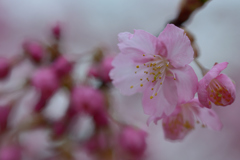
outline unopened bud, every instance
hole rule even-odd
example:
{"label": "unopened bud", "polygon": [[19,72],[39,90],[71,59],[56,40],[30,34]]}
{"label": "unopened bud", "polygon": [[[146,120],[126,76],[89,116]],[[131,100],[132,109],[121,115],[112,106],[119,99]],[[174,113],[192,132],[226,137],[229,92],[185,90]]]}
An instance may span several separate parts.
{"label": "unopened bud", "polygon": [[25,51],[35,63],[37,63],[41,62],[44,57],[45,53],[44,55],[44,49],[43,47],[39,42],[35,41],[28,41],[24,43],[23,46],[23,47]]}

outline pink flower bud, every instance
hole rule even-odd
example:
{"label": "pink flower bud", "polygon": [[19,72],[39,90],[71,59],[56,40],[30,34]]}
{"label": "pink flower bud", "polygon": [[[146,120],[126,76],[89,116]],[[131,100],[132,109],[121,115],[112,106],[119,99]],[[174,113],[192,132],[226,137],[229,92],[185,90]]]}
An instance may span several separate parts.
{"label": "pink flower bud", "polygon": [[11,64],[9,60],[5,58],[0,58],[0,79],[6,78],[7,77],[9,73],[11,68]]}
{"label": "pink flower bud", "polygon": [[0,106],[0,133],[6,129],[7,127],[8,119],[11,109],[11,107],[7,106]]}
{"label": "pink flower bud", "polygon": [[104,97],[102,93],[98,90],[94,89],[95,88],[84,86],[80,86],[82,87],[77,87],[73,89],[71,97],[71,103],[73,108],[78,111],[83,111],[87,113],[92,115],[96,112],[100,110],[104,110]]}
{"label": "pink flower bud", "polygon": [[67,129],[69,122],[67,119],[64,118],[56,122],[55,123],[53,127],[54,135],[58,137],[64,134]]}
{"label": "pink flower bud", "polygon": [[99,78],[99,72],[97,68],[98,67],[92,66],[91,66],[88,71],[88,76],[91,77]]}
{"label": "pink flower bud", "polygon": [[111,82],[111,80],[109,74],[112,68],[113,68],[112,63],[114,57],[105,57],[102,62],[101,65],[101,76],[100,74],[101,79],[105,82]]}
{"label": "pink flower bud", "polygon": [[122,150],[130,155],[135,157],[139,157],[142,156],[146,148],[146,138],[147,134],[145,131],[141,130],[128,126],[129,127],[125,127],[121,132],[119,138],[119,143]]}
{"label": "pink flower bud", "polygon": [[99,127],[104,127],[108,125],[108,116],[106,112],[107,111],[102,110],[98,110],[100,111],[94,113],[93,115],[93,119],[95,123],[96,126]]}
{"label": "pink flower bud", "polygon": [[50,68],[40,68],[32,75],[31,80],[32,85],[40,92],[41,92],[41,95],[47,98],[52,96],[53,93],[58,89],[59,85],[59,81],[54,71]]}
{"label": "pink flower bud", "polygon": [[72,67],[72,63],[63,56],[58,57],[54,62],[53,65],[54,72],[55,71],[58,76],[58,77],[62,77],[70,73],[72,69],[73,65]]}
{"label": "pink flower bud", "polygon": [[108,145],[108,138],[105,134],[100,132],[101,133],[99,133],[95,135],[90,139],[89,139],[85,145],[86,149],[91,153],[95,153],[99,151],[103,151],[103,150],[107,149]]}
{"label": "pink flower bud", "polygon": [[25,51],[31,58],[34,62],[39,63],[44,57],[44,51],[43,47],[39,42],[35,41],[28,41],[24,43],[23,46],[23,47]]}
{"label": "pink flower bud", "polygon": [[59,23],[57,23],[52,29],[52,33],[55,39],[59,40],[61,36],[61,27]]}
{"label": "pink flower bud", "polygon": [[8,145],[10,146],[5,146],[1,148],[0,149],[0,160],[21,160],[21,151],[20,147],[13,145]]}

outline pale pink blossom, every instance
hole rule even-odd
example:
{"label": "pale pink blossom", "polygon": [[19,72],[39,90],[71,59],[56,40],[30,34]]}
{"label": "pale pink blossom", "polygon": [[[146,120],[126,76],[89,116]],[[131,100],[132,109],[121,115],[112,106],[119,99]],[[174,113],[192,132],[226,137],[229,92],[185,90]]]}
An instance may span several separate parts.
{"label": "pale pink blossom", "polygon": [[119,45],[120,52],[112,62],[114,68],[110,73],[110,75],[113,80],[113,84],[120,90],[122,94],[131,95],[137,92],[143,92],[143,105],[145,113],[151,116],[160,116],[163,114],[170,115],[174,110],[177,104],[191,100],[194,96],[197,90],[197,77],[193,69],[188,65],[193,59],[193,50],[191,46],[189,38],[185,34],[183,30],[169,23],[168,25],[158,37],[156,37],[142,30],[135,30],[134,34],[127,33],[127,32],[119,34]]}
{"label": "pale pink blossom", "polygon": [[236,89],[235,85],[231,79],[226,75],[224,74],[220,74],[222,70],[223,70],[227,67],[228,63],[227,62],[223,62],[213,66],[211,70],[209,70],[203,78],[199,81],[198,90],[198,96],[200,103],[206,107],[211,108],[211,102],[219,106],[226,106],[231,104],[234,102],[236,95]]}
{"label": "pale pink blossom", "polygon": [[222,127],[222,124],[217,115],[213,110],[203,107],[199,102],[197,98],[195,98],[187,103],[183,103],[177,106],[173,113],[169,116],[164,115],[161,117],[156,118],[152,119],[150,118],[148,121],[149,124],[153,120],[156,124],[158,120],[162,119],[162,123],[165,137],[166,139],[175,140],[181,140],[190,132],[195,128],[195,123],[200,123],[203,127],[207,127],[210,129],[219,131]]}

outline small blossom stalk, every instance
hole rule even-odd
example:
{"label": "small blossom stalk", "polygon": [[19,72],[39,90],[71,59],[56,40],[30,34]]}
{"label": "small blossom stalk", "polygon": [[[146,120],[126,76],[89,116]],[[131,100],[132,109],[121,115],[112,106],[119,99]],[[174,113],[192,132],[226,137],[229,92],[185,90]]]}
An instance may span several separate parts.
{"label": "small blossom stalk", "polygon": [[228,76],[224,74],[219,74],[227,67],[228,63],[227,62],[223,62],[213,66],[213,68],[207,72],[205,76],[199,81],[198,88],[198,97],[201,104],[208,108],[211,108],[211,104],[214,103],[215,105],[222,106],[226,106],[231,104],[234,102],[236,95],[236,88],[234,83]]}

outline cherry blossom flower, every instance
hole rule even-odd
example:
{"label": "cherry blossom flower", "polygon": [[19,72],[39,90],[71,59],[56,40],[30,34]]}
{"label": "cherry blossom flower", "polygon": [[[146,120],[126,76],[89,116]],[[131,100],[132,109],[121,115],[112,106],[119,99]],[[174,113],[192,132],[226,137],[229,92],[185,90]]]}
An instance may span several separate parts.
{"label": "cherry blossom flower", "polygon": [[207,127],[210,129],[219,131],[222,127],[222,124],[217,115],[213,110],[206,108],[200,104],[197,98],[195,98],[187,103],[183,103],[177,106],[173,113],[169,116],[164,115],[161,117],[156,118],[152,119],[150,118],[148,121],[149,124],[153,120],[156,124],[158,120],[162,119],[162,123],[165,136],[166,139],[175,140],[181,140],[191,131],[195,128],[195,122],[203,124],[202,125],[202,127]]}
{"label": "cherry blossom flower", "polygon": [[235,85],[231,79],[226,75],[224,74],[220,74],[220,72],[226,68],[228,64],[227,62],[223,62],[213,66],[213,68],[207,72],[205,76],[199,81],[198,94],[198,96],[200,103],[206,107],[211,108],[211,103],[212,101],[215,105],[222,106],[226,106],[231,104],[234,102],[236,94],[236,89]]}
{"label": "cherry blossom flower", "polygon": [[164,113],[169,116],[174,110],[177,104],[182,102],[191,100],[196,92],[197,88],[197,77],[193,69],[188,65],[193,59],[194,52],[191,46],[189,38],[185,34],[183,30],[169,23],[162,33],[157,37],[154,36],[142,30],[135,30],[134,34],[127,33],[127,32],[119,34],[119,45],[120,52],[112,62],[114,68],[110,73],[110,75],[113,80],[113,84],[120,90],[122,94],[131,95],[137,92],[143,92],[143,102],[144,112],[149,115],[161,116]]}

